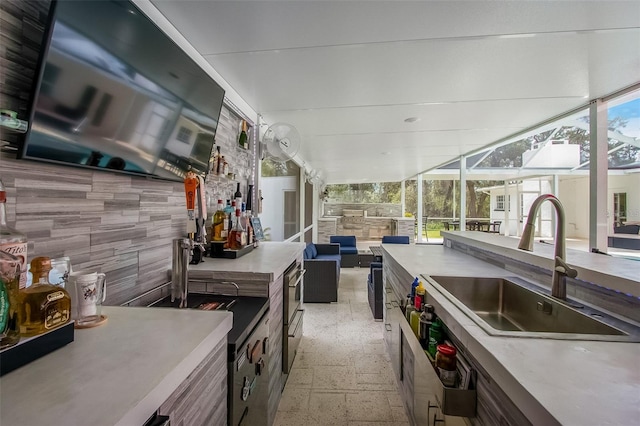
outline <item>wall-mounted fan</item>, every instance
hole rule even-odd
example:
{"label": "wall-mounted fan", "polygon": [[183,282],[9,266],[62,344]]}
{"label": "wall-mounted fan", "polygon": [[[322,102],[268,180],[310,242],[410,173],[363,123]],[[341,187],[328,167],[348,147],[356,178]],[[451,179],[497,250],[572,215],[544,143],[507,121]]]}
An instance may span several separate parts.
{"label": "wall-mounted fan", "polygon": [[267,129],[263,137],[263,142],[266,151],[267,157],[274,161],[283,163],[293,158],[297,153],[300,146],[301,139],[299,134],[295,127],[286,123],[275,123]]}

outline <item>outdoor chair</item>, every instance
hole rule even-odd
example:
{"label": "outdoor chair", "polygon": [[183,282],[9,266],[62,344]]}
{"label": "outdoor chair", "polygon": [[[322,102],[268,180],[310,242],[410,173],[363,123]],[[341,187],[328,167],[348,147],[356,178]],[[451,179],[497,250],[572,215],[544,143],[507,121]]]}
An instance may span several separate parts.
{"label": "outdoor chair", "polygon": [[340,264],[341,260],[338,244],[318,244],[308,243],[304,251],[304,268],[306,271],[304,278],[303,293],[303,301],[306,303],[324,303],[337,302],[338,298],[338,291],[340,275]]}
{"label": "outdoor chair", "polygon": [[359,266],[358,257],[358,252],[355,235],[347,236],[342,235],[338,236],[330,236],[330,243],[335,243],[339,244],[340,249],[339,250],[341,258],[341,267],[349,268]]}

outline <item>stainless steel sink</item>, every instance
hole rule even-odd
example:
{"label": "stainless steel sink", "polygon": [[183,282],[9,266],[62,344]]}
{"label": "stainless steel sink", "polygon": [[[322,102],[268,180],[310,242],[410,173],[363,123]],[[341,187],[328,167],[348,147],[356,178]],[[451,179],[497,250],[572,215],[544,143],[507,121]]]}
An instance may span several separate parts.
{"label": "stainless steel sink", "polygon": [[559,339],[640,342],[640,328],[635,324],[623,321],[606,313],[572,300],[563,301],[543,293],[543,289],[525,281],[514,277],[506,278],[491,278],[436,276],[424,277],[448,299],[463,311],[489,334],[505,336],[550,338]]}

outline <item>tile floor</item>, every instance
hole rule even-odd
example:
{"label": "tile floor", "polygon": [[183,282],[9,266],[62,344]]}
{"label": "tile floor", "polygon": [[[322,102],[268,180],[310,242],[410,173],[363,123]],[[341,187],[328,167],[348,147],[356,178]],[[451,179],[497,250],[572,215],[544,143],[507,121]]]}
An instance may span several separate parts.
{"label": "tile floor", "polygon": [[304,329],[302,340],[281,400],[275,422],[275,426],[326,426],[404,426],[409,425],[397,388],[391,365],[383,343],[383,323],[374,321],[368,304],[366,284],[368,268],[343,268],[341,272],[338,303],[324,304],[305,304]]}

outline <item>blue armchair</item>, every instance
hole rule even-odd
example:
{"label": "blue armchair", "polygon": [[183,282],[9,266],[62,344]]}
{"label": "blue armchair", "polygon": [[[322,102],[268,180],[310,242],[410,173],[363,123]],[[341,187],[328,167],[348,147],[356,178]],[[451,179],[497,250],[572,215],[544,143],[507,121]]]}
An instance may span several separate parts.
{"label": "blue armchair", "polygon": [[336,243],[340,245],[341,265],[343,267],[354,267],[359,265],[358,260],[358,251],[356,243],[356,236],[330,236],[330,243]]}
{"label": "blue armchair", "polygon": [[370,265],[370,271],[367,282],[368,298],[369,303],[374,319],[379,320],[383,320],[383,293],[382,270],[382,262],[372,262]]}
{"label": "blue armchair", "polygon": [[303,293],[303,301],[306,303],[324,303],[337,302],[340,273],[341,258],[338,244],[318,244],[308,243],[303,253],[305,274],[304,278]]}

